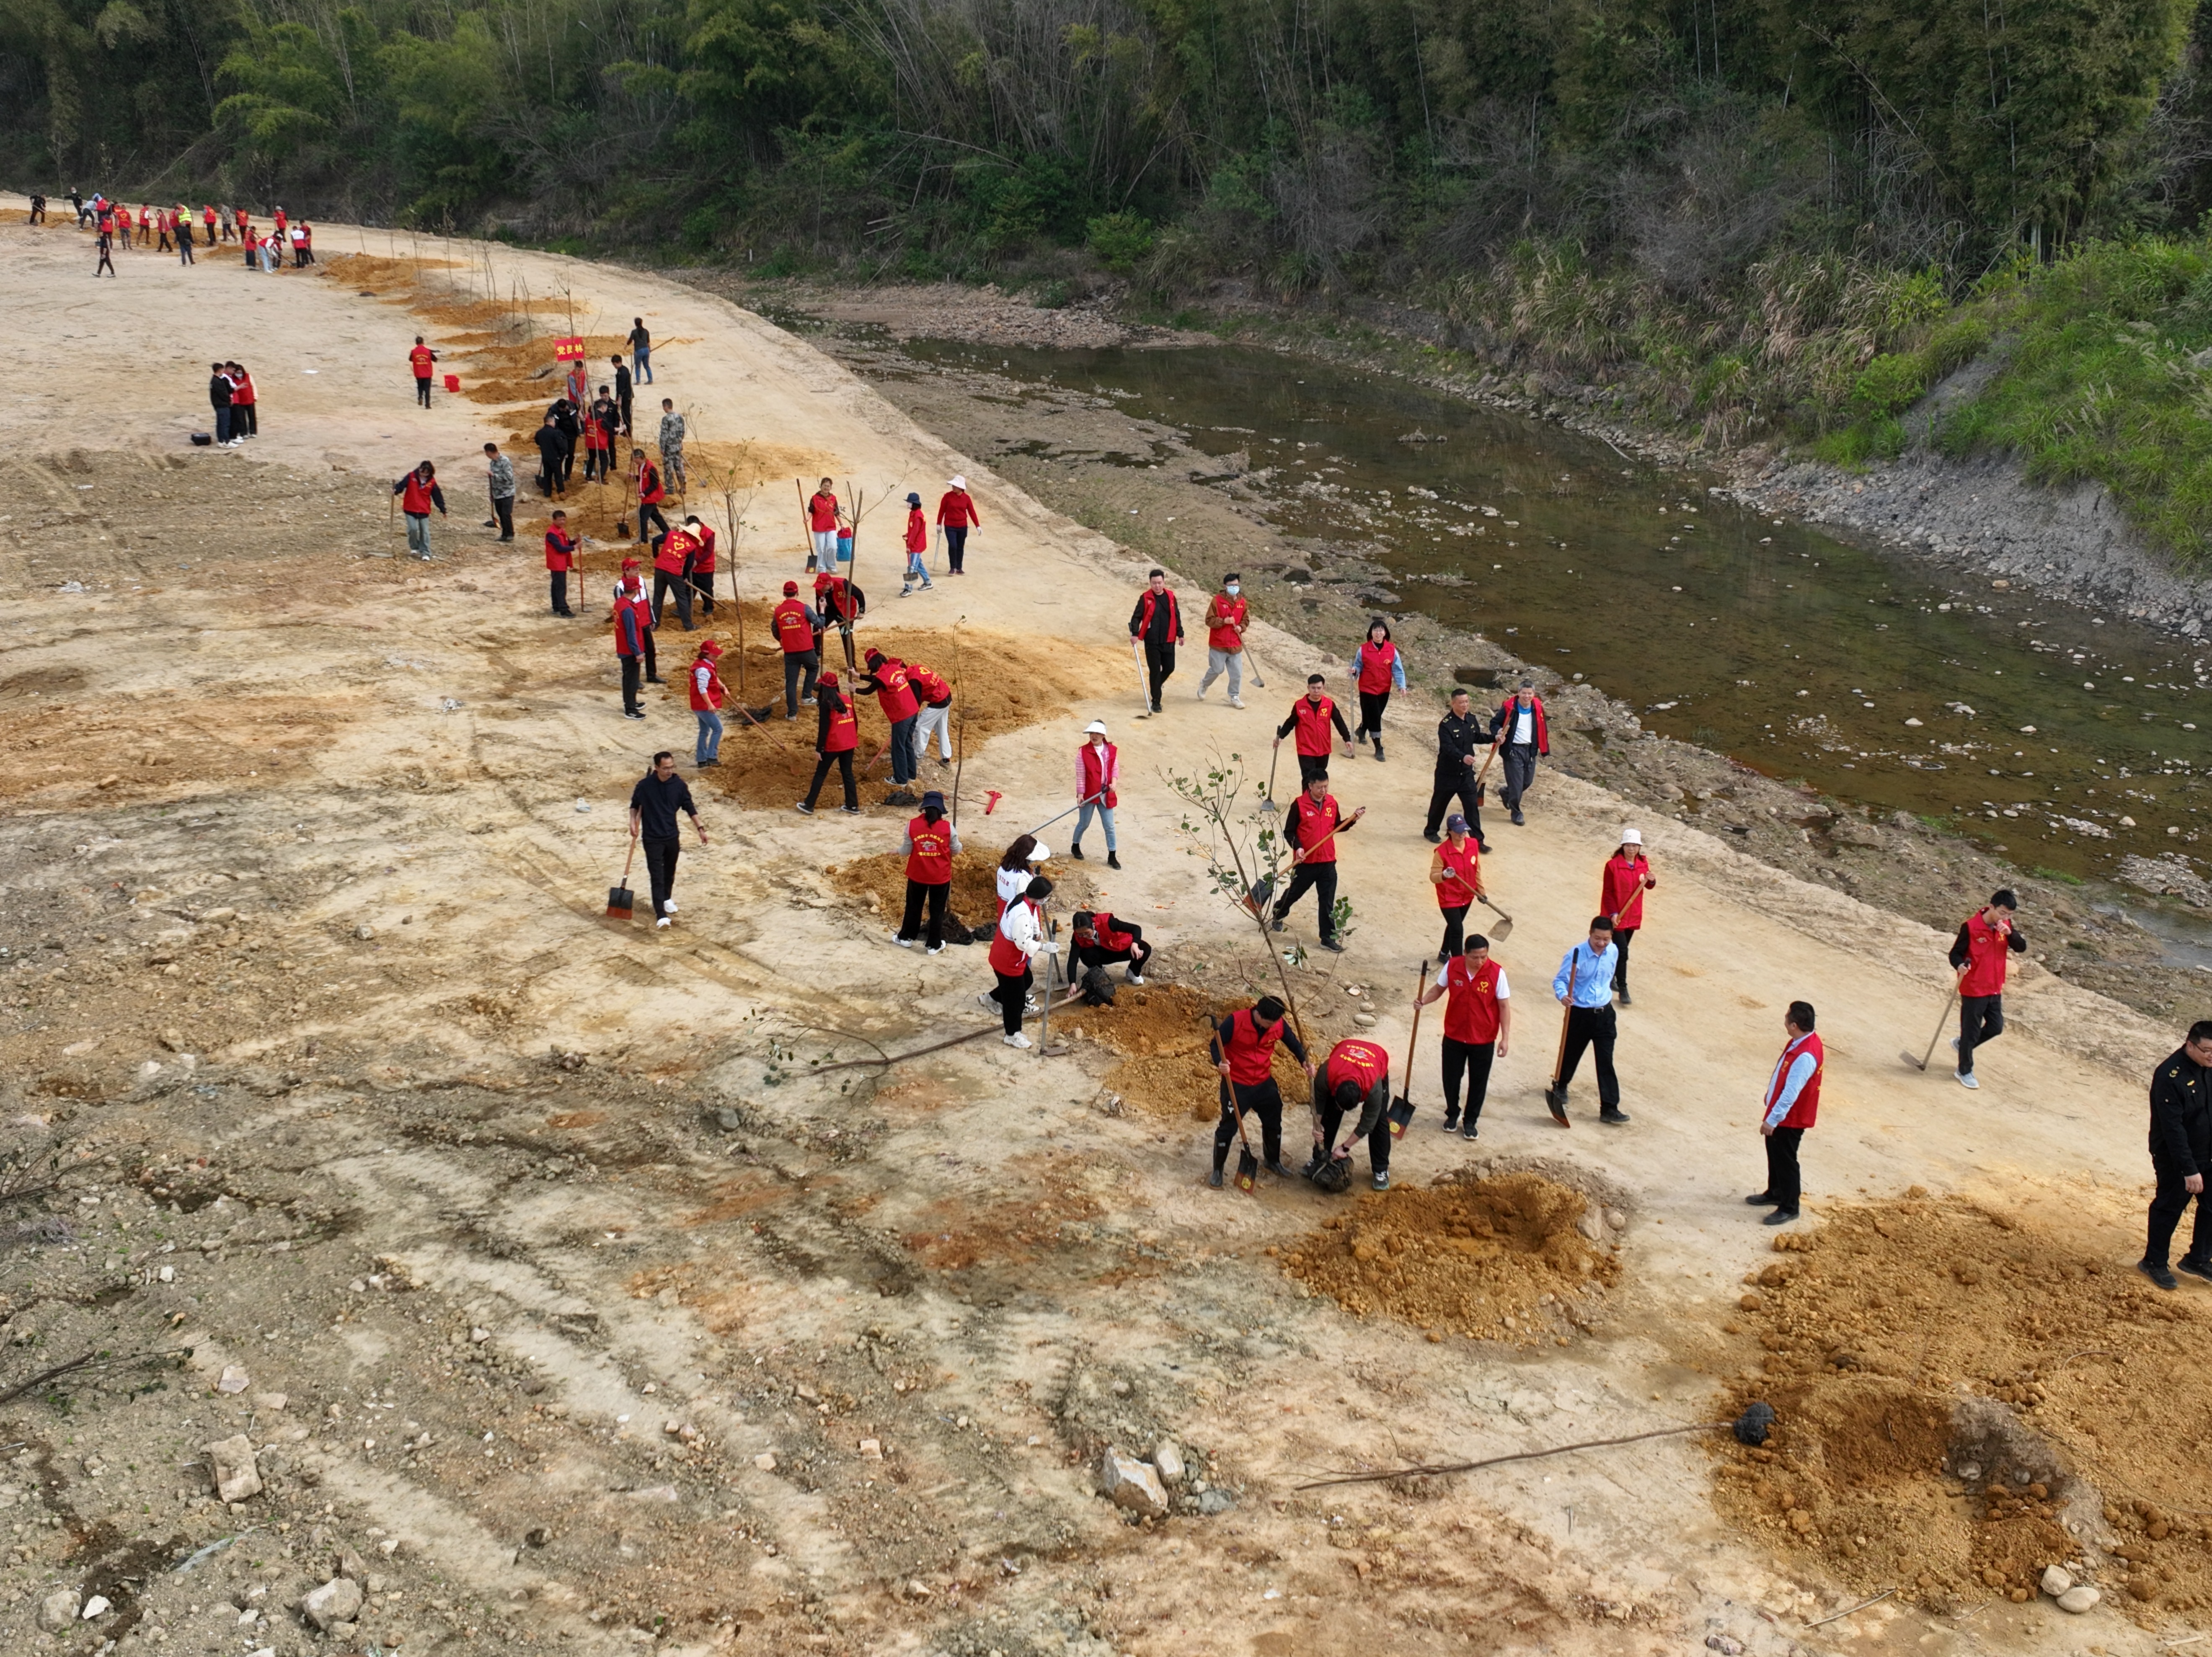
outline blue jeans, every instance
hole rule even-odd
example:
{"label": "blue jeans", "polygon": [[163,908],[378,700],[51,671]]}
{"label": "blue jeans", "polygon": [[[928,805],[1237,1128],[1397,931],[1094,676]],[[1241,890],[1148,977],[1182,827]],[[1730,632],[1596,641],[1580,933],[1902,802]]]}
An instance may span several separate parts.
{"label": "blue jeans", "polygon": [[917,774],[914,737],[918,715],[910,715],[891,725],[889,749],[891,768],[891,776],[894,786],[901,786],[914,780]]}
{"label": "blue jeans", "polygon": [[633,363],[635,378],[637,383],[650,384],[654,381],[650,361],[650,348],[642,348],[635,350],[633,355]]}
{"label": "blue jeans", "polygon": [[720,713],[711,709],[695,710],[698,725],[698,733],[695,758],[696,763],[703,764],[718,758],[720,744],[724,727]]}
{"label": "blue jeans", "polygon": [[1079,843],[1088,828],[1095,813],[1103,824],[1109,853],[1117,851],[1114,809],[1097,801],[1085,803],[1080,809],[1073,840]]}
{"label": "blue jeans", "polygon": [[427,559],[432,555],[428,525],[428,514],[402,513],[406,519],[408,545],[411,554]]}

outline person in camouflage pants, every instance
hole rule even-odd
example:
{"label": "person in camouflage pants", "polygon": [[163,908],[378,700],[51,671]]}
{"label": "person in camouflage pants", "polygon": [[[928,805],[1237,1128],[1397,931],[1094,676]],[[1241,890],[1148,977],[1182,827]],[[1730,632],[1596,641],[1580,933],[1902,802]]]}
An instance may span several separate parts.
{"label": "person in camouflage pants", "polygon": [[658,444],[664,466],[679,496],[688,495],[688,483],[685,471],[684,451],[686,427],[684,416],[674,411],[672,399],[664,398],[662,404],[663,412],[659,428]]}

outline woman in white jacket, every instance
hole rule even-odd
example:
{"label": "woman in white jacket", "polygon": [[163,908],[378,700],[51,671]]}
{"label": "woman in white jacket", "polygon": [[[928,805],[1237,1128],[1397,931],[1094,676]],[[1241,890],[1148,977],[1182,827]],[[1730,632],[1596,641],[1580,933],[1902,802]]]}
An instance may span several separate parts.
{"label": "woman in white jacket", "polygon": [[1002,1016],[1004,1044],[1021,1049],[1033,1045],[1021,1029],[1033,976],[1031,962],[1047,949],[1042,918],[1043,904],[1053,890],[1051,881],[1040,876],[1030,878],[1020,895],[1006,905],[992,942],[988,957],[997,980],[995,990],[979,995],[980,1002],[996,1008]]}

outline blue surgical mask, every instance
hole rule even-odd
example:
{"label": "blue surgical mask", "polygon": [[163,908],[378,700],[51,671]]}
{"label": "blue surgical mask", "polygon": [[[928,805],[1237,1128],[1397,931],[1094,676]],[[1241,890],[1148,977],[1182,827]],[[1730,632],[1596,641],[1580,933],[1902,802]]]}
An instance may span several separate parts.
{"label": "blue surgical mask", "polygon": [[1228,596],[1234,597],[1237,595],[1241,590],[1239,584],[1231,582],[1226,585],[1224,590]]}

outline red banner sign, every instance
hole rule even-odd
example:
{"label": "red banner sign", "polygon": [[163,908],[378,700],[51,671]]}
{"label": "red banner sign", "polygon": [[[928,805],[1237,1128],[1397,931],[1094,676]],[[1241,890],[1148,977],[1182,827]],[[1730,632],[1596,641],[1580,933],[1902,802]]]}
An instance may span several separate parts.
{"label": "red banner sign", "polygon": [[556,361],[581,361],[585,355],[584,341],[581,337],[559,337],[554,341]]}

